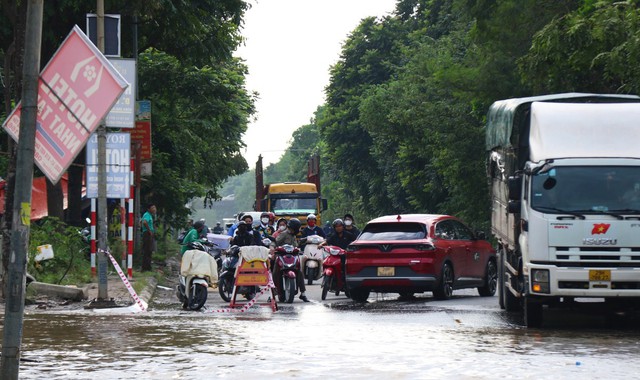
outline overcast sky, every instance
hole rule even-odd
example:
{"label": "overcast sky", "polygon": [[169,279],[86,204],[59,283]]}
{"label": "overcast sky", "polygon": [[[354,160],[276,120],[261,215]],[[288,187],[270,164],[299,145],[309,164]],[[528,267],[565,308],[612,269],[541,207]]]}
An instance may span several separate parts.
{"label": "overcast sky", "polygon": [[259,92],[256,120],[251,123],[243,140],[247,146],[245,156],[250,168],[254,168],[259,154],[262,154],[265,166],[278,161],[288,146],[293,132],[301,126],[308,124],[318,106],[324,103],[324,88],[329,84],[329,67],[338,61],[343,43],[364,17],[389,15],[394,9],[396,0],[249,0],[253,7],[246,13],[243,31],[246,42],[235,54],[245,60],[249,70],[247,90]]}

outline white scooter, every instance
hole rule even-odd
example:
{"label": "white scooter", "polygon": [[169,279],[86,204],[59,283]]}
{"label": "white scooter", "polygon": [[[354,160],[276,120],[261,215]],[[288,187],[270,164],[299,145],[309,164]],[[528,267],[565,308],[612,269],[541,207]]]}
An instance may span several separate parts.
{"label": "white scooter", "polygon": [[190,249],[185,252],[182,258],[180,275],[179,278],[180,282],[176,290],[176,294],[184,309],[188,309],[196,311],[203,307],[207,299],[209,285],[218,280],[218,273],[216,260],[211,252],[200,242],[193,242],[188,245]]}
{"label": "white scooter", "polygon": [[312,285],[314,280],[319,280],[323,273],[322,266],[325,250],[317,246],[325,241],[323,237],[316,235],[311,235],[306,238],[302,261],[303,271],[308,285]]}

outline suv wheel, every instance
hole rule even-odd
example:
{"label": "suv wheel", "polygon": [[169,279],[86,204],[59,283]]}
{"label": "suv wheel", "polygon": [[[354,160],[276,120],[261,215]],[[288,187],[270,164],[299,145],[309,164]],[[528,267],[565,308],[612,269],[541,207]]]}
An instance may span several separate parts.
{"label": "suv wheel", "polygon": [[370,294],[370,290],[368,289],[356,288],[350,290],[351,299],[352,299],[357,302],[366,302]]}
{"label": "suv wheel", "polygon": [[453,293],[454,274],[452,266],[448,263],[444,263],[441,273],[440,280],[437,285],[433,292],[434,297],[439,300],[447,300],[451,298]]}

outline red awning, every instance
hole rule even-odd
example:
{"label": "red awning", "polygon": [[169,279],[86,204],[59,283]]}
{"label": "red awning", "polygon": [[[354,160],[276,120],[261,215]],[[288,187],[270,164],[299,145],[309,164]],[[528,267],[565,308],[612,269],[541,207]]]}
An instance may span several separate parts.
{"label": "red awning", "polygon": [[[33,179],[32,192],[32,199],[31,220],[37,220],[42,218],[48,216],[47,199],[46,177],[38,177]],[[62,186],[63,196],[63,209],[67,209],[68,179],[67,174],[64,174],[60,180]],[[2,180],[0,183],[0,213],[4,213],[5,203],[5,191],[6,181]],[[83,188],[83,194],[85,193]]]}

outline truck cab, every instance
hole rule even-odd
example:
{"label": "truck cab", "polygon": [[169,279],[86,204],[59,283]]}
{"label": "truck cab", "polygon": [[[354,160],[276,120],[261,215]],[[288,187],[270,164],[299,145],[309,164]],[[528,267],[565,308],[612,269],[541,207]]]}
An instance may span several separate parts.
{"label": "truck cab", "polygon": [[499,260],[499,297],[501,306],[509,311],[523,310],[526,325],[533,327],[542,325],[543,306],[556,306],[581,300],[606,301],[606,305],[637,307],[640,303],[640,161],[640,153],[632,142],[640,140],[640,98],[633,96],[585,94],[558,94],[544,97],[517,99],[497,102],[491,107],[487,125],[489,156],[489,171],[492,193],[492,231],[498,243]]}

